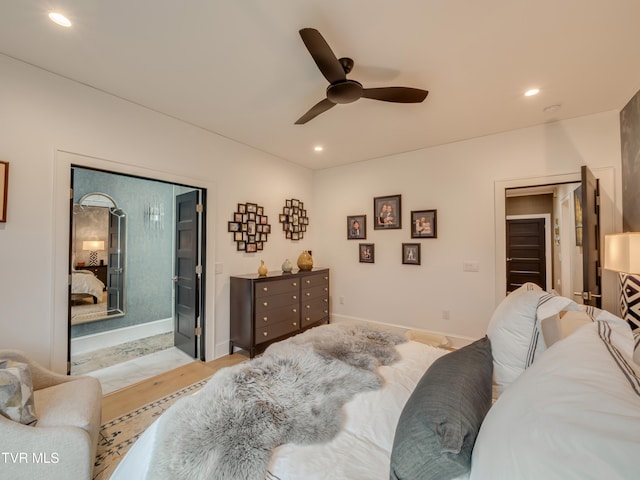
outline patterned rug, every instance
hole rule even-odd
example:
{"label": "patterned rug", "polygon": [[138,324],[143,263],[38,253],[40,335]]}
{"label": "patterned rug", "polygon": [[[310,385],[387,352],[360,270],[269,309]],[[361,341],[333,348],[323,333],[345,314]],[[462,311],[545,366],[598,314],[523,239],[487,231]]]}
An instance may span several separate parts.
{"label": "patterned rug", "polygon": [[180,397],[194,393],[204,386],[208,378],[186,387],[160,399],[150,403],[106,423],[101,426],[98,443],[93,480],[108,480],[120,461],[143,432]]}

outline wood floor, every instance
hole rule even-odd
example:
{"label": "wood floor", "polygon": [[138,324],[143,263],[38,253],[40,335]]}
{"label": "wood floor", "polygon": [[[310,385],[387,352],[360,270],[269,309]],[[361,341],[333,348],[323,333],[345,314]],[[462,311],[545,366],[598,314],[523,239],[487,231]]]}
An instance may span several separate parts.
{"label": "wood floor", "polygon": [[118,417],[144,405],[211,376],[219,369],[237,364],[247,360],[249,355],[242,351],[208,362],[196,361],[160,375],[108,394],[103,397],[102,408],[102,423]]}

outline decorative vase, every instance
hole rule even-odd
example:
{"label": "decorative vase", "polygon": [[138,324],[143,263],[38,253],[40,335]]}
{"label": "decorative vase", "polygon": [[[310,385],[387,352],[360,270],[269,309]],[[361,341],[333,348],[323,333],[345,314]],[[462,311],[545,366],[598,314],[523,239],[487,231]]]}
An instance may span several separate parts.
{"label": "decorative vase", "polygon": [[302,271],[310,271],[313,267],[313,260],[308,250],[304,250],[299,256],[297,262],[298,268]]}
{"label": "decorative vase", "polygon": [[267,275],[268,271],[267,267],[265,265],[263,260],[261,260],[261,263],[258,269],[258,272],[259,276],[263,277]]}
{"label": "decorative vase", "polygon": [[288,258],[283,262],[282,267],[282,271],[285,273],[291,273],[292,269],[293,269],[293,265]]}

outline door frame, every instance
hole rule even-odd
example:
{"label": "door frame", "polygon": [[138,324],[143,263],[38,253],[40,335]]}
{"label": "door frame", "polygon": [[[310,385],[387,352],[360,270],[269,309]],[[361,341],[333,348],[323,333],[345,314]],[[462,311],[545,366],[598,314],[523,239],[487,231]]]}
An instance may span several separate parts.
{"label": "door frame", "polygon": [[[552,260],[551,215],[547,213],[543,214],[535,214],[513,215],[505,216],[505,220],[511,220],[544,219],[545,235],[545,266],[546,270],[545,275],[545,280],[546,290],[548,291],[553,287],[552,264]],[[505,265],[505,276],[506,274],[506,263]],[[506,279],[505,281],[505,292],[506,290]]]}
{"label": "door frame", "polygon": [[[495,272],[494,299],[496,307],[505,298],[506,286],[506,214],[505,193],[507,189],[565,183],[581,182],[580,167],[573,173],[515,179],[499,180],[494,182],[494,210],[495,244],[494,263]],[[600,212],[601,224],[600,231],[601,245],[604,245],[604,235],[622,231],[622,217],[621,192],[621,179],[613,167],[591,168],[595,176],[600,179],[601,199]],[[602,278],[603,308],[619,316],[617,274],[603,269]]]}
{"label": "door frame", "polygon": [[[63,150],[55,150],[54,155],[54,177],[52,211],[52,235],[51,304],[53,321],[51,327],[51,353],[50,364],[53,370],[61,372],[67,371],[69,325],[68,327],[69,255],[69,242],[70,222],[69,218],[70,174],[71,165],[75,165],[172,183],[187,185],[207,191],[205,209],[207,216],[202,238],[210,252],[215,252],[215,207],[212,202],[216,197],[217,187],[213,182],[189,177],[165,171],[145,168]],[[205,361],[215,358],[215,310],[210,303],[206,308],[203,328]],[[204,295],[211,302],[216,298],[215,268],[215,255],[207,255],[204,271],[209,272]]]}

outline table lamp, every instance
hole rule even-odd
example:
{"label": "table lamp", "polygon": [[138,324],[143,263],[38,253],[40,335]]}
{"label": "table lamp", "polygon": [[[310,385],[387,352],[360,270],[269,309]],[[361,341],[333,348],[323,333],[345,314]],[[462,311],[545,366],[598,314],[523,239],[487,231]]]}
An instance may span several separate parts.
{"label": "table lamp", "polygon": [[104,241],[99,241],[93,240],[95,241],[83,241],[83,250],[90,251],[89,258],[89,266],[98,266],[98,251],[104,251]]}

